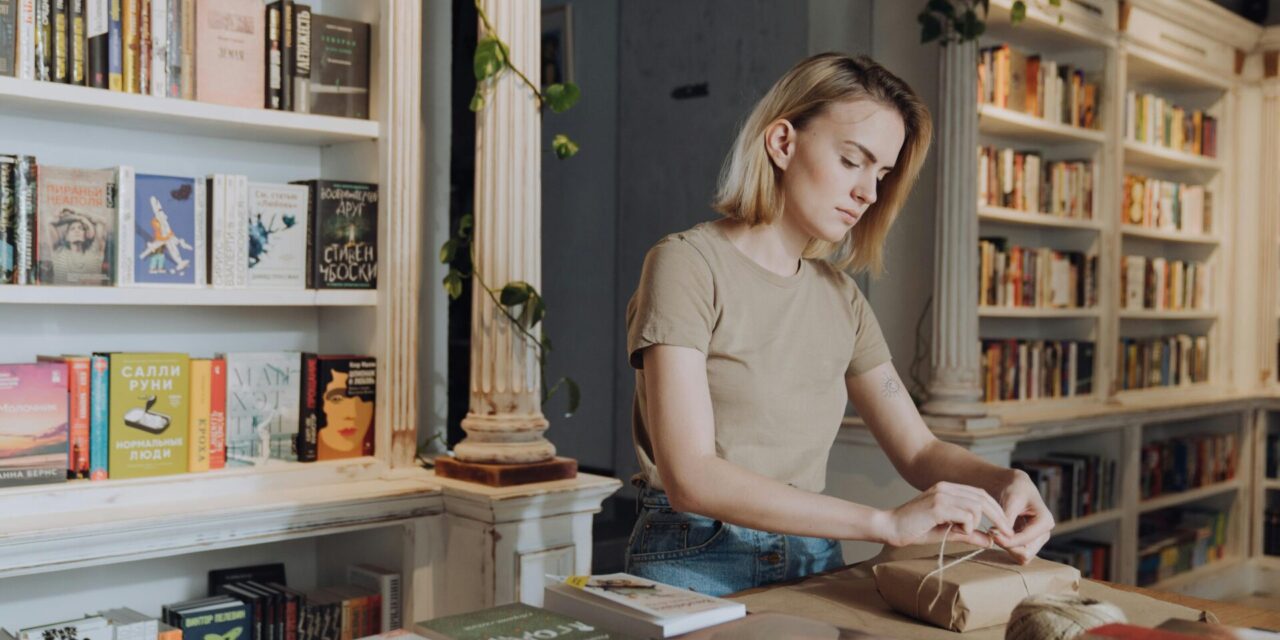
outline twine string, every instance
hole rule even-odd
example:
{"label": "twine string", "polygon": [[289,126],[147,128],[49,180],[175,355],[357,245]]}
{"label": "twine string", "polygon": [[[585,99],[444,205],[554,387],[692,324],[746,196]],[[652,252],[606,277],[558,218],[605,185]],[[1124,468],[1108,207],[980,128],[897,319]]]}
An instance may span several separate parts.
{"label": "twine string", "polygon": [[939,549],[937,567],[922,578],[917,588],[916,601],[916,618],[920,620],[920,597],[927,580],[937,574],[937,589],[934,597],[925,610],[926,612],[931,611],[938,601],[942,593],[943,577],[944,572],[948,569],[970,560],[989,566],[1011,571],[1020,577],[1026,594],[1030,596],[1030,588],[1023,573],[1010,567],[976,559],[978,555],[995,547],[994,539],[990,541],[988,547],[978,549],[944,564],[945,548],[947,539],[954,525],[952,522],[948,526]]}

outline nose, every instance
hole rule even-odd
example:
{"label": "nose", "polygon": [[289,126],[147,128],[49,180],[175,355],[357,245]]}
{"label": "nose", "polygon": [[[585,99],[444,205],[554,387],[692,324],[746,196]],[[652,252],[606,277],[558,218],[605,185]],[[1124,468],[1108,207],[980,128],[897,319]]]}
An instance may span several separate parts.
{"label": "nose", "polygon": [[859,202],[866,208],[875,202],[877,198],[877,181],[874,175],[869,172],[865,172],[855,184],[852,193],[854,199]]}

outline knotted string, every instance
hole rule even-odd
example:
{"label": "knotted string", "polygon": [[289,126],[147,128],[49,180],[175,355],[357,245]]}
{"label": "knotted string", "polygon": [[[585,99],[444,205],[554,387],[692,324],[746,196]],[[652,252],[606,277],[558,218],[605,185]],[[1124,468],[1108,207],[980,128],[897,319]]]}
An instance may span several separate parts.
{"label": "knotted string", "polygon": [[[915,617],[921,620],[919,602],[920,595],[929,578],[937,574],[938,587],[933,599],[926,608],[926,612],[932,610],[941,596],[943,581],[943,574],[945,570],[975,558],[980,554],[995,547],[994,539],[990,539],[988,547],[978,549],[944,564],[945,548],[947,539],[954,525],[952,522],[948,526],[939,549],[937,568],[924,576],[919,583],[915,600],[917,604]],[[1005,569],[1016,573],[1021,579],[1026,593],[1030,596],[1030,589],[1022,572],[999,565],[986,562],[978,561],[989,566]]]}

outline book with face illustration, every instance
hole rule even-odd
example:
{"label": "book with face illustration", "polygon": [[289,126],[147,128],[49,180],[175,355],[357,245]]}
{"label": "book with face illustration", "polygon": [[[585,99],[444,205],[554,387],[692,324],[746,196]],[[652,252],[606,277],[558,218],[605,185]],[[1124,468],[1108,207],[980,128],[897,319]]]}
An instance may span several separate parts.
{"label": "book with face illustration", "polygon": [[318,396],[316,403],[318,410],[317,443],[318,460],[329,460],[373,455],[375,434],[376,360],[371,357],[333,356],[319,356],[318,361],[318,377],[315,392]]}
{"label": "book with face illustration", "polygon": [[113,169],[91,170],[42,165],[38,171],[37,242],[37,279],[40,284],[87,286],[109,286],[114,284],[117,204],[116,173]]}
{"label": "book with face illustration", "polygon": [[108,466],[112,478],[141,477],[183,473],[188,470],[189,450],[189,357],[184,353],[112,353],[110,357],[110,404],[108,428],[109,454]]}

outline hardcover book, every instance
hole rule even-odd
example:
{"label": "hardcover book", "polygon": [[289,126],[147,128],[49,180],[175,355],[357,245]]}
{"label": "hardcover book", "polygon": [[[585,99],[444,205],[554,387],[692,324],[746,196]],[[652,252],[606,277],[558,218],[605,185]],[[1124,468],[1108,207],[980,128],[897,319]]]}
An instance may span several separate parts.
{"label": "hardcover book", "polygon": [[354,288],[363,289],[377,289],[378,186],[374,184],[320,180],[312,180],[304,182],[309,188],[310,215],[309,252],[310,277],[307,286],[319,289]]}
{"label": "hardcover book", "polygon": [[370,24],[314,13],[310,15],[310,78],[307,94],[299,104],[304,105],[297,110],[318,114],[367,119],[369,115],[369,66]]}
{"label": "hardcover book", "polygon": [[86,43],[85,47],[86,69],[86,85],[98,88],[108,88],[109,37],[109,10],[110,0],[85,0],[85,8],[84,23]]}
{"label": "hardcover book", "polygon": [[110,446],[109,463],[110,477],[114,479],[162,475],[187,472],[188,466],[190,376],[188,355],[173,353],[116,353],[110,355],[110,405],[108,431]]}
{"label": "hardcover book", "polygon": [[225,601],[187,609],[179,609],[173,612],[173,620],[169,623],[181,630],[184,638],[197,638],[202,639],[217,638],[223,640],[250,640],[250,632],[251,624],[248,613],[248,607],[243,603],[227,597]]}
{"label": "hardcover book", "polygon": [[69,417],[67,366],[60,363],[0,364],[0,487],[65,482],[67,473],[69,430]]}
{"label": "hardcover book", "polygon": [[0,76],[14,77],[16,73],[16,62],[17,10],[18,0],[0,0]]}
{"label": "hardcover book", "polygon": [[0,155],[0,284],[10,284],[13,280],[16,255],[15,243],[16,239],[16,217],[17,197],[15,180],[16,176],[16,157],[9,155]]}
{"label": "hardcover book", "polygon": [[114,283],[117,204],[116,170],[90,170],[41,165],[38,174],[37,280],[42,284],[86,286],[109,286]]}
{"label": "hardcover book", "polygon": [[121,179],[121,250],[127,258],[119,261],[126,272],[119,275],[122,284],[141,285],[174,285],[201,286],[205,285],[206,243],[204,181],[186,177],[136,174],[130,184]]}
{"label": "hardcover book", "polygon": [[85,356],[37,356],[37,362],[49,362],[61,364],[67,368],[67,374],[69,397],[69,438],[68,479],[88,479],[90,470],[89,457],[90,453],[91,391],[91,373],[90,358]]}
{"label": "hardcover book", "polygon": [[12,233],[14,248],[14,274],[12,282],[16,284],[34,284],[36,279],[35,250],[37,211],[37,168],[36,157],[19,155],[15,157],[13,186],[15,202]]}
{"label": "hardcover book", "polygon": [[228,466],[252,466],[264,464],[268,458],[297,461],[296,438],[298,432],[301,383],[301,354],[297,352],[269,352],[265,353],[225,353],[227,372],[227,403],[226,454]]}
{"label": "hardcover book", "polygon": [[265,51],[265,13],[262,0],[220,0],[216,2],[195,2],[196,19],[195,32],[195,95],[197,100],[234,106],[260,108],[264,105]]}
{"label": "hardcover book", "polygon": [[308,187],[300,185],[248,183],[248,265],[249,287],[257,288],[305,289],[307,265],[306,256],[308,208]]}
{"label": "hardcover book", "polygon": [[472,612],[443,617],[417,623],[413,631],[432,640],[493,640],[499,638],[532,638],[545,637],[560,640],[631,640],[633,636],[607,631],[597,626],[565,615],[519,603],[513,603]]}
{"label": "hardcover book", "polygon": [[316,390],[320,396],[315,403],[318,409],[317,432],[317,459],[322,461],[373,455],[375,432],[376,360],[371,357],[322,356],[317,359],[318,371]]}
{"label": "hardcover book", "polygon": [[190,359],[190,416],[189,420],[190,438],[188,472],[210,471],[210,430],[212,395],[212,359]]}

